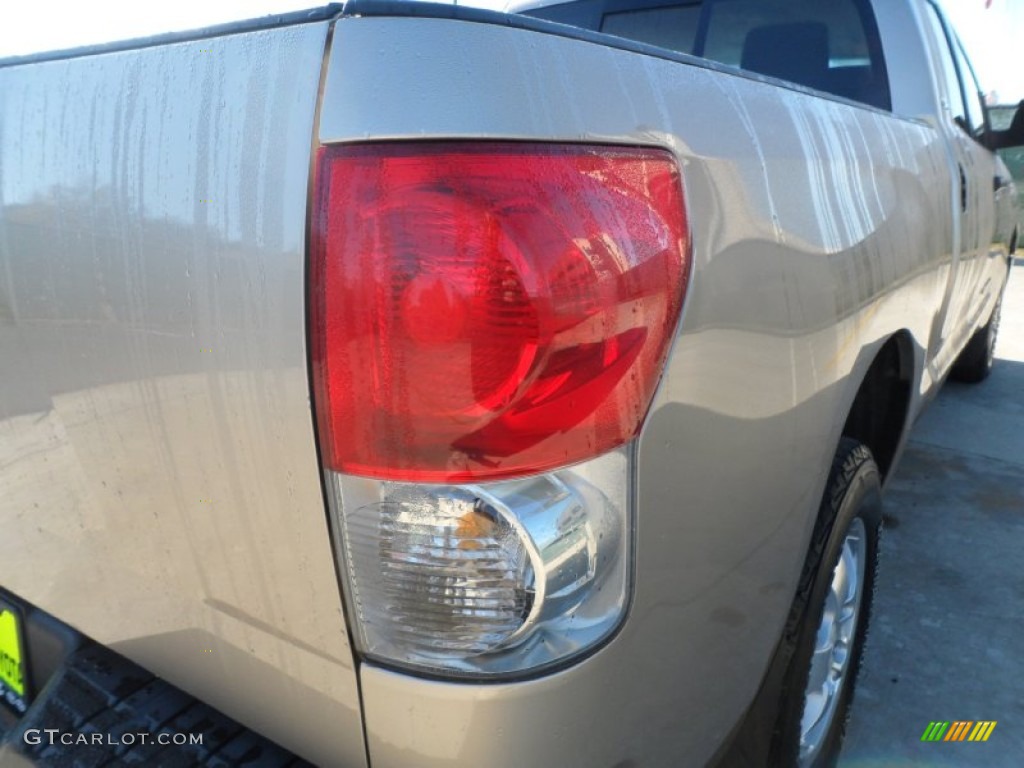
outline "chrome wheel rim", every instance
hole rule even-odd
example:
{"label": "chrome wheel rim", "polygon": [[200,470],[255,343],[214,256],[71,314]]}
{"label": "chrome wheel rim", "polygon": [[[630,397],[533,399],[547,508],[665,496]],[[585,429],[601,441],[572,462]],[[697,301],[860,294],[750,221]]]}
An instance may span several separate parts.
{"label": "chrome wheel rim", "polygon": [[800,766],[810,766],[820,752],[831,729],[844,686],[850,670],[850,662],[863,598],[866,561],[866,529],[860,517],[853,519],[847,529],[839,556],[834,565],[830,587],[826,594],[821,622],[818,628],[805,695],[800,737]]}

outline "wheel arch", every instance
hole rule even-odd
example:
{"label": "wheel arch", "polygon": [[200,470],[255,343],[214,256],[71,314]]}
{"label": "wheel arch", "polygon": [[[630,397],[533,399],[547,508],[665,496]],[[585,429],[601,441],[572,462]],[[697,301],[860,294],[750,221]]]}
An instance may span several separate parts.
{"label": "wheel arch", "polygon": [[909,330],[899,330],[883,342],[866,368],[850,404],[840,436],[851,438],[865,444],[872,452],[884,482],[895,464],[909,425],[909,419],[915,374],[914,342]]}

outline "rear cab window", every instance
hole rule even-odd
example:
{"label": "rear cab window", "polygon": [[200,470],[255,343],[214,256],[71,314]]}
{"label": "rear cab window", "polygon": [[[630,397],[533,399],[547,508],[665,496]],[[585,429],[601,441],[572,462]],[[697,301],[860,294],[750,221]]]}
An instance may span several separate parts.
{"label": "rear cab window", "polygon": [[828,93],[885,110],[891,110],[888,78],[875,20],[868,0],[704,0],[700,2],[665,2],[661,0],[582,0],[525,10],[525,14],[569,24],[680,53],[694,55],[727,65]]}

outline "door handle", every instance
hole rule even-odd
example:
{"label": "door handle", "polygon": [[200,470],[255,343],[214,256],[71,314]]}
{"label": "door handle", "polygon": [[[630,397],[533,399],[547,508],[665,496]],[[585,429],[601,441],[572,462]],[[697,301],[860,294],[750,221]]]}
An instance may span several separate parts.
{"label": "door handle", "polygon": [[962,164],[958,164],[960,183],[960,203],[962,212],[967,212],[967,180],[965,171]]}

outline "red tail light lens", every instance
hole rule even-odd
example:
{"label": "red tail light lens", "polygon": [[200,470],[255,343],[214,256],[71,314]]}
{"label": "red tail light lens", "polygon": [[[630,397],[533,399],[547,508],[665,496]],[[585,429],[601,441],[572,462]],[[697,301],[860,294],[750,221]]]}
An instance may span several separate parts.
{"label": "red tail light lens", "polygon": [[482,143],[363,144],[320,149],[312,226],[312,331],[316,403],[326,466],[343,473],[422,482],[460,482],[534,473],[593,457],[635,436],[651,401],[679,313],[689,267],[689,242],[679,172],[671,155],[661,149]]}

